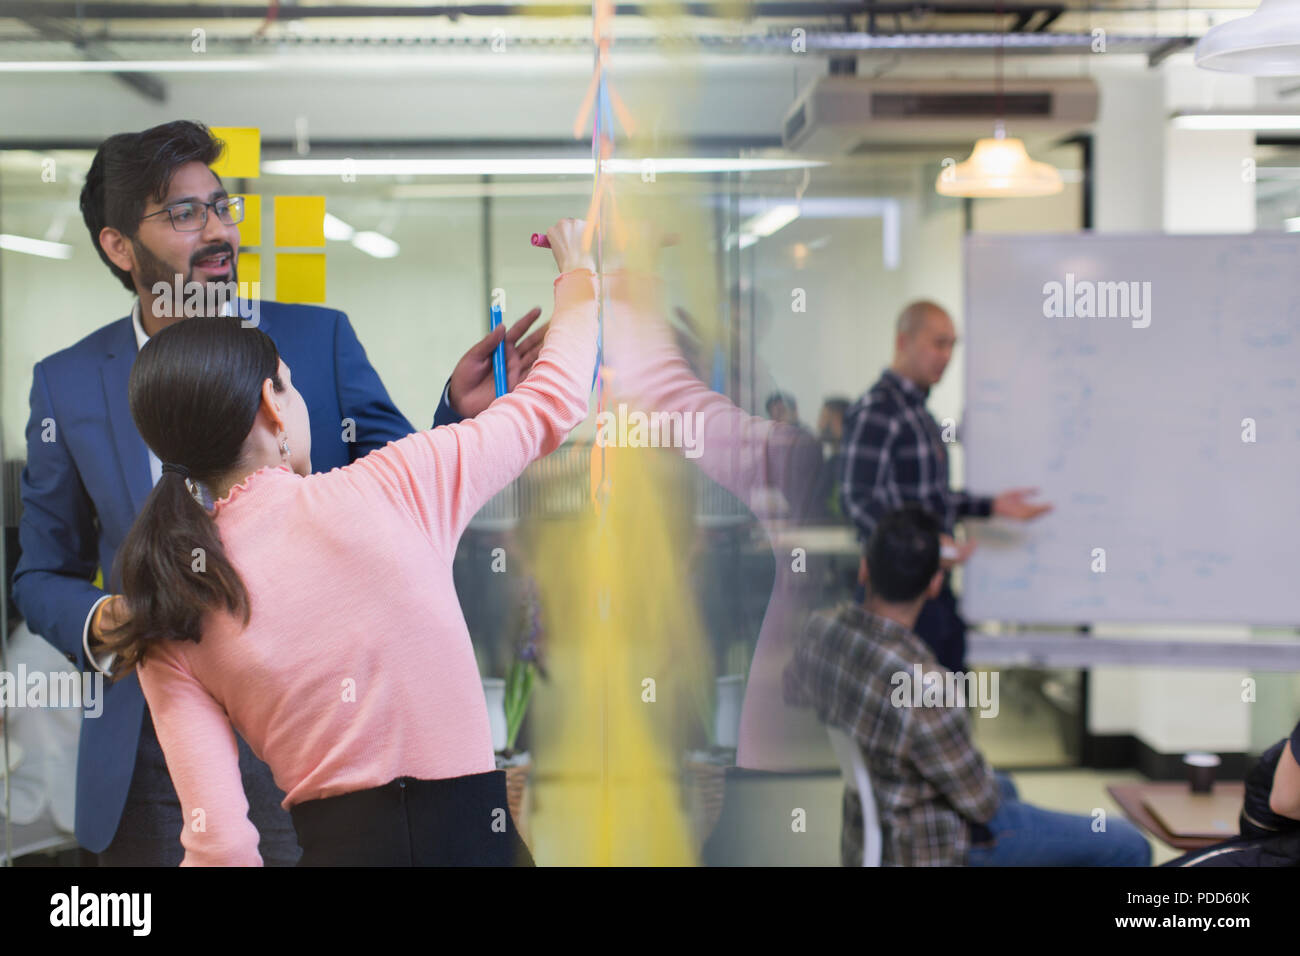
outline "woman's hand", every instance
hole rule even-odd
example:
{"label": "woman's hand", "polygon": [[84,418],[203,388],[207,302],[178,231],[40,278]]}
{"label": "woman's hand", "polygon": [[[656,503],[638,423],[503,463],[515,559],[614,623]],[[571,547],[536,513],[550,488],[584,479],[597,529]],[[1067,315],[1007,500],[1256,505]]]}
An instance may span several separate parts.
{"label": "woman's hand", "polygon": [[593,273],[597,272],[593,252],[582,250],[582,238],[585,227],[584,220],[568,218],[561,220],[548,230],[546,235],[561,275],[577,269],[587,269]]}

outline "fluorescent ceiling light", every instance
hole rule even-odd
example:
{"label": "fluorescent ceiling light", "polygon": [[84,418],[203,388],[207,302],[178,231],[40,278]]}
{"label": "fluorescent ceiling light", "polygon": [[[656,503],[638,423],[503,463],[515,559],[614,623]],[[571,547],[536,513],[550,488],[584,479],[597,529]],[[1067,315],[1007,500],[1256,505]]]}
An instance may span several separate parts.
{"label": "fluorescent ceiling light", "polygon": [[[436,44],[379,44],[341,45],[322,55],[289,48],[238,59],[205,55],[158,59],[95,61],[69,60],[17,60],[0,63],[0,72],[43,73],[220,73],[241,72],[307,76],[319,75],[336,76],[340,73],[408,76],[469,75],[500,76],[502,57],[486,53],[486,46],[458,45],[460,38],[450,37]],[[529,78],[548,76],[588,79],[591,72],[590,33],[564,53],[546,45],[518,45],[508,58],[512,69]],[[625,48],[619,74],[646,73],[661,75],[667,70],[680,69],[674,59],[634,47]],[[722,66],[736,59],[728,54],[719,54],[709,59]],[[538,52],[526,52],[530,47]]]}
{"label": "fluorescent ceiling light", "polygon": [[[757,213],[741,226],[739,233],[729,233],[725,239],[726,248],[748,248],[764,236],[770,235],[797,217],[808,219],[835,218],[880,218],[882,234],[882,263],[890,271],[898,269],[901,258],[901,203],[897,199],[878,197],[816,197],[800,199],[799,204],[783,204]],[[830,242],[830,236],[822,236],[805,244],[808,250],[820,249]],[[753,198],[742,198],[739,205],[742,214],[753,209],[758,200]]]}
{"label": "fluorescent ceiling light", "polygon": [[788,203],[773,206],[754,216],[741,225],[738,233],[729,233],[726,238],[726,247],[731,248],[737,245],[743,250],[753,245],[761,238],[770,236],[799,217],[799,205]]}
{"label": "fluorescent ceiling light", "polygon": [[749,220],[741,226],[741,232],[751,234],[760,237],[770,236],[799,217],[800,213],[799,206],[795,204],[782,204],[771,208]]}
{"label": "fluorescent ceiling light", "polygon": [[1260,76],[1285,76],[1300,75],[1300,4],[1293,0],[1262,0],[1258,9],[1251,15],[1216,25],[1203,36],[1196,46],[1194,60],[1197,66],[1208,69]]}
{"label": "fluorescent ceiling light", "polygon": [[1173,127],[1178,129],[1208,131],[1230,131],[1234,130],[1251,131],[1280,130],[1300,130],[1300,113],[1282,113],[1220,112],[1212,113],[1208,112],[1196,113],[1185,112],[1176,114],[1172,118]]}
{"label": "fluorescent ceiling light", "polygon": [[188,60],[96,61],[10,61],[0,62],[0,72],[35,73],[108,73],[131,72],[166,73],[190,72],[195,73],[218,72],[260,72],[269,70],[274,65],[267,61],[250,59],[242,60],[222,60],[197,57]]}
{"label": "fluorescent ceiling light", "polygon": [[[688,173],[766,171],[812,168],[828,165],[825,161],[772,158],[651,158],[655,173]],[[621,173],[639,173],[645,168],[645,159],[612,159],[605,162],[605,169],[610,172]]]}
{"label": "fluorescent ceiling light", "polygon": [[398,255],[400,251],[400,245],[390,238],[379,233],[371,231],[361,231],[352,236],[351,242],[354,247],[376,258],[392,258]]}
{"label": "fluorescent ceiling light", "polygon": [[[583,175],[594,175],[594,162],[590,159],[527,159],[483,158],[479,159],[301,159],[269,160],[262,163],[262,173],[270,175],[305,176],[341,176],[345,174],[374,176]],[[649,164],[643,159],[613,159],[605,161],[603,169],[608,172],[640,174],[644,169],[652,168],[656,174],[786,170],[824,166],[825,162],[793,159],[668,157],[650,159]]]}
{"label": "fluorescent ceiling light", "polygon": [[[880,197],[842,196],[823,196],[811,197],[805,196],[798,203],[799,217],[806,219],[853,219],[878,217],[886,213],[887,208],[898,203],[896,199]],[[743,216],[756,216],[769,207],[767,201],[757,197],[740,197],[738,204],[739,214]],[[723,197],[718,203],[730,202]]]}
{"label": "fluorescent ceiling light", "polygon": [[1057,170],[1049,164],[1031,160],[1020,138],[995,136],[978,140],[969,158],[960,163],[943,168],[936,181],[936,192],[946,196],[977,198],[1033,198],[1056,194],[1063,190],[1063,182]]}
{"label": "fluorescent ceiling light", "polygon": [[0,249],[57,259],[69,259],[73,252],[73,246],[63,243],[55,242],[9,234],[0,234]]}
{"label": "fluorescent ceiling light", "polygon": [[324,217],[323,228],[325,238],[329,240],[346,241],[353,238],[356,229],[327,212]]}
{"label": "fluorescent ceiling light", "polygon": [[1295,232],[1300,232],[1300,217],[1291,217],[1284,220],[1284,227],[1285,231],[1290,233]]}

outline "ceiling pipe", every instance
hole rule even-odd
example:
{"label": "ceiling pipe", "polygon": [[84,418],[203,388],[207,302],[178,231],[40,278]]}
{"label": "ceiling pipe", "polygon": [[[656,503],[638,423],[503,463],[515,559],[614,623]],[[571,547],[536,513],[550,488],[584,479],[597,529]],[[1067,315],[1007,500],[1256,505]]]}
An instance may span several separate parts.
{"label": "ceiling pipe", "polygon": [[[936,53],[993,53],[1001,44],[1007,54],[1039,54],[1089,52],[1096,39],[1089,33],[984,33],[949,31],[919,31],[878,34],[810,31],[805,38],[806,53],[834,57],[854,54],[908,50]],[[299,48],[305,51],[347,49],[359,51],[383,51],[472,50],[490,45],[492,37],[486,36],[353,36],[256,38],[209,35],[209,47],[225,44],[247,50]],[[790,37],[780,32],[763,34],[737,35],[698,34],[674,36],[626,36],[618,41],[624,51],[653,51],[665,45],[692,46],[705,53],[742,54],[746,53],[791,54]],[[1194,42],[1196,37],[1143,34],[1109,34],[1106,44],[1117,53],[1158,54],[1161,59]],[[590,48],[589,36],[566,37],[518,37],[511,41],[516,47],[537,52],[566,53]],[[188,36],[157,34],[149,35],[113,35],[115,44],[149,44],[176,45],[189,40]],[[44,37],[0,37],[0,44],[44,42]],[[295,57],[285,56],[281,61],[291,66]]]}
{"label": "ceiling pipe", "polygon": [[[747,19],[763,19],[895,15],[922,16],[1018,15],[1030,17],[1042,13],[1052,20],[1069,11],[1065,3],[1055,2],[1010,2],[1002,4],[961,0],[940,3],[857,0],[842,2],[783,0],[760,0],[743,8]],[[266,15],[266,4],[199,4],[87,2],[60,2],[56,0],[9,0],[0,3],[0,17],[38,16],[116,21],[129,20],[195,20],[244,19],[264,22]],[[276,18],[281,21],[317,19],[380,19],[486,17],[590,17],[590,4],[541,3],[537,4],[496,3],[492,4],[392,6],[348,4],[301,6],[282,4]],[[665,8],[656,4],[622,3],[615,6],[617,16],[661,16]],[[718,5],[711,3],[687,2],[673,9],[689,16],[720,20]]]}
{"label": "ceiling pipe", "polygon": [[[22,21],[38,32],[41,41],[69,42],[82,58],[88,61],[114,61],[123,59],[105,44],[86,38],[67,24],[44,17],[29,17]],[[167,86],[154,75],[138,72],[117,72],[112,74],[117,81],[153,103],[161,104],[167,100]]]}

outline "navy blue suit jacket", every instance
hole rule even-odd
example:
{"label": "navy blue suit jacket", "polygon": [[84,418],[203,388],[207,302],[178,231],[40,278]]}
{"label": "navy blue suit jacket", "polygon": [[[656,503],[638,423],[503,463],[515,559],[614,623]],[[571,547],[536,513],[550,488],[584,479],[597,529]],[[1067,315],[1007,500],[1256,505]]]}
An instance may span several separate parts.
{"label": "navy blue suit jacket", "polygon": [[[82,648],[85,622],[91,607],[106,593],[91,582],[101,567],[107,588],[118,548],[152,489],[148,450],[135,427],[128,407],[128,377],[138,351],[132,321],[127,315],[35,365],[26,434],[27,460],[21,483],[23,510],[19,531],[21,554],[13,579],[13,599],[32,631],[42,636],[82,670],[92,669]],[[312,469],[321,473],[346,464],[414,430],[406,418],[396,409],[343,312],[323,308],[262,302],[258,327],[274,340],[310,413]],[[146,703],[134,674],[115,683],[105,682],[101,715],[83,720],[77,771],[76,836],[85,849],[101,853],[113,840],[128,795]],[[460,420],[446,404],[445,392],[433,425]],[[353,442],[344,441],[347,418],[355,422]]]}

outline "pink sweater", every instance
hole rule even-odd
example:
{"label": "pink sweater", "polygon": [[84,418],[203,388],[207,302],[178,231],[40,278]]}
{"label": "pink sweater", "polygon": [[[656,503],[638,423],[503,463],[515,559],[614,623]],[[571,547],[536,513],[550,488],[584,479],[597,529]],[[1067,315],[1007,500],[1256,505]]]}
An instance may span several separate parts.
{"label": "pink sweater", "polygon": [[[606,283],[614,298],[604,323],[604,361],[615,369],[611,386],[614,401],[630,401],[636,408],[697,416],[695,463],[703,473],[752,508],[757,494],[774,487],[800,500],[807,496],[820,464],[820,448],[812,445],[813,464],[792,454],[798,449],[808,450],[795,427],[750,415],[700,382],[677,348],[671,327],[663,320],[663,283],[655,278],[624,275]],[[793,707],[784,702],[782,674],[812,608],[805,574],[794,572],[789,544],[780,536],[791,524],[761,512],[756,512],[775,556],[776,576],[747,677],[740,722],[736,764],[741,768],[774,771],[804,770],[825,748],[825,732],[811,710]]]}
{"label": "pink sweater", "polygon": [[214,515],[224,546],[249,593],[251,616],[247,629],[226,612],[208,614],[200,643],[165,641],[151,650],[138,675],[184,812],[184,865],[260,865],[258,832],[248,818],[232,724],[272,771],[286,806],[382,785],[400,776],[439,779],[493,771],[494,764],[485,699],[468,632],[453,584],[452,563],[458,540],[476,511],[535,459],[554,450],[586,415],[596,352],[596,283],[586,270],[561,275],[555,282],[555,310],[544,345],[528,379],[473,420],[408,435],[345,467],[302,478],[283,466],[255,471],[214,506]]}

